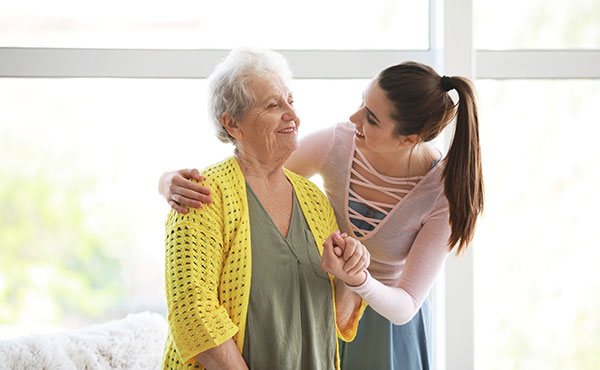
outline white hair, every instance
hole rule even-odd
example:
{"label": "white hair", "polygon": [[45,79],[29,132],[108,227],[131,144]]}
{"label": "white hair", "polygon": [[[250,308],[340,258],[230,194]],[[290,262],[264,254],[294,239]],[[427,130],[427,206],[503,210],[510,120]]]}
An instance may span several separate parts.
{"label": "white hair", "polygon": [[223,61],[216,66],[214,71],[208,78],[209,111],[210,119],[215,127],[217,136],[221,141],[235,143],[234,139],[226,130],[222,124],[221,118],[224,113],[229,113],[235,120],[241,120],[247,111],[255,102],[255,96],[248,86],[251,80],[259,78],[270,78],[274,75],[281,77],[285,81],[289,81],[293,76],[288,62],[281,54],[270,50],[250,48],[238,48],[231,51]]}

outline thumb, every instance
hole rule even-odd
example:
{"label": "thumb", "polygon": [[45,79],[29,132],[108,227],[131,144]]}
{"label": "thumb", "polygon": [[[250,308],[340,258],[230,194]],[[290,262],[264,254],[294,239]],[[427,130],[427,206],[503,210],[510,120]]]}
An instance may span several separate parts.
{"label": "thumb", "polygon": [[335,238],[331,235],[324,241],[323,246],[323,256],[325,256],[327,252],[328,253],[333,253],[333,247],[334,249],[333,242],[333,238]]}
{"label": "thumb", "polygon": [[200,172],[195,168],[191,170],[191,175],[195,180],[199,181],[203,181],[204,179],[202,175],[200,175]]}
{"label": "thumb", "polygon": [[334,247],[330,237],[323,244],[323,250],[321,260],[321,269],[327,272],[331,272],[332,264],[338,258],[334,252]]}
{"label": "thumb", "polygon": [[341,257],[343,254],[343,250],[339,247],[337,246],[333,248],[333,252],[337,257]]}
{"label": "thumb", "polygon": [[335,233],[333,236],[333,246],[338,248],[342,250],[342,252],[345,248],[346,244],[346,239],[338,234],[340,233]]}

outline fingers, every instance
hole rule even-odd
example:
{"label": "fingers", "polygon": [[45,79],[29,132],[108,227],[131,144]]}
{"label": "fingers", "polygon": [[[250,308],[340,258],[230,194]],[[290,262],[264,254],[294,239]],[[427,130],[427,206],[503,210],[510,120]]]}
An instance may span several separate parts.
{"label": "fingers", "polygon": [[341,257],[343,252],[345,249],[345,244],[346,244],[345,240],[339,233],[339,231],[336,231],[336,232],[332,234],[332,238],[334,249],[336,256]]}
{"label": "fingers", "polygon": [[345,237],[347,238],[343,239],[345,243],[344,249],[343,258],[344,261],[348,261],[354,254],[358,245],[358,243],[356,239],[349,237]]}
{"label": "fingers", "polygon": [[177,171],[181,176],[188,180],[193,178],[194,179],[198,181],[203,181],[204,179],[203,177],[198,170],[194,168],[195,169],[184,169]]}
{"label": "fingers", "polygon": [[191,181],[183,176],[175,176],[170,184],[170,188],[179,187],[190,190],[194,192],[206,195],[210,195],[211,191],[206,187],[192,181]]}
{"label": "fingers", "polygon": [[333,251],[337,257],[342,257],[345,245],[345,240],[344,240],[348,235],[348,234],[344,232],[345,233],[338,234],[338,236],[334,236],[334,240],[335,242]]}
{"label": "fingers", "polygon": [[351,246],[355,246],[354,252],[346,262],[344,265],[344,271],[349,275],[355,275],[360,272],[367,268],[370,264],[370,254],[366,248],[363,244],[351,238],[347,238],[347,242],[346,244],[348,250]]}
{"label": "fingers", "polygon": [[204,178],[197,169],[196,170],[195,168],[191,170],[192,175],[195,180],[199,181],[203,181],[204,179]]}
{"label": "fingers", "polygon": [[363,258],[362,254],[358,253],[352,255],[345,263],[343,268],[346,273],[350,275],[353,273],[350,273],[356,270],[360,270],[363,267],[366,262]]}
{"label": "fingers", "polygon": [[358,261],[355,265],[355,266],[350,269],[347,271],[348,275],[354,276],[355,275],[367,268],[368,266],[367,258],[363,255]]}
{"label": "fingers", "polygon": [[331,246],[333,249],[333,239],[336,235],[339,232],[337,231],[333,232],[326,238],[326,239],[323,244],[324,248],[327,244],[327,246]]}
{"label": "fingers", "polygon": [[[175,201],[179,205],[197,208],[201,208],[202,203],[210,203],[213,201],[209,196],[211,190],[185,178],[185,174],[182,175],[176,175],[172,180],[169,187],[169,199]],[[185,170],[181,170],[182,173]]]}
{"label": "fingers", "polygon": [[181,205],[184,205],[193,207],[198,208],[202,206],[202,203],[211,203],[212,199],[208,196],[191,190],[183,187],[177,186],[172,186],[170,191],[171,199],[175,201]]}
{"label": "fingers", "polygon": [[171,207],[171,208],[180,213],[186,214],[188,211],[189,210],[185,207],[181,206],[174,201],[172,200],[171,199],[168,203]]}
{"label": "fingers", "polygon": [[323,251],[321,261],[321,269],[327,272],[332,273],[335,261],[335,260],[339,258],[335,255],[333,244],[333,239],[334,233],[332,233],[325,241],[323,244]]}

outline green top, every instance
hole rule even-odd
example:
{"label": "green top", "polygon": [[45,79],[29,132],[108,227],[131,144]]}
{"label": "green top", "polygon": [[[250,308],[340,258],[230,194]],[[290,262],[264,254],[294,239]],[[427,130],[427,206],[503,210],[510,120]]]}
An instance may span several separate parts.
{"label": "green top", "polygon": [[247,184],[248,205],[250,222],[252,253],[252,271],[249,302],[243,348],[243,357],[251,370],[283,369],[290,370],[335,370],[336,337],[331,286],[328,276],[320,267],[321,259],[314,239],[294,193],[292,213],[287,238],[284,238],[250,187]]}

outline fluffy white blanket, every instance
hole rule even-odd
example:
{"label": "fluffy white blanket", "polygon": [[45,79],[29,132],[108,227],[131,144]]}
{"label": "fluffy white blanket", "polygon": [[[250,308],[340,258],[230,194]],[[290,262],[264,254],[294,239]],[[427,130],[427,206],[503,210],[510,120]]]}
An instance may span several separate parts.
{"label": "fluffy white blanket", "polygon": [[97,370],[112,369],[151,370],[160,368],[163,349],[167,333],[167,324],[164,318],[158,314],[145,312],[129,315],[124,319],[109,322],[73,331],[60,332],[55,334],[45,335],[32,335],[10,340],[0,341],[0,370],[31,370],[35,369],[52,370],[67,370],[76,369]]}

